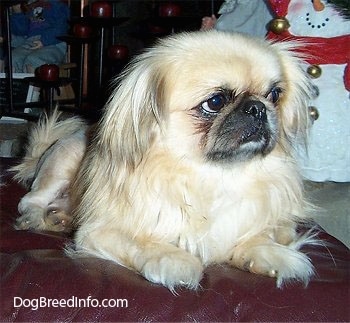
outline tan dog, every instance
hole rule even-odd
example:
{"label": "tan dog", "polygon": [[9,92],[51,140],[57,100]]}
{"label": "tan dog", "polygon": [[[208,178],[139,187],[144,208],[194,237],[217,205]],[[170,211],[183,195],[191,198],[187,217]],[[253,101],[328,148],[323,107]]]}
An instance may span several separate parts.
{"label": "tan dog", "polygon": [[[135,270],[151,281],[162,284],[173,291],[178,286],[197,288],[202,277],[203,267],[213,263],[229,263],[233,266],[256,273],[277,277],[278,287],[286,280],[297,279],[307,283],[314,270],[308,257],[299,250],[302,245],[314,241],[310,236],[298,236],[295,230],[297,223],[307,221],[307,203],[303,197],[302,183],[293,155],[293,145],[299,144],[306,134],[308,123],[307,95],[308,91],[308,80],[300,68],[298,60],[292,52],[293,44],[283,43],[273,44],[238,34],[209,31],[176,35],[162,40],[154,47],[134,59],[118,80],[118,84],[106,107],[95,136],[88,148],[81,164],[78,159],[74,161],[78,173],[72,185],[70,196],[77,228],[75,250],[68,251],[72,255],[92,255],[108,259]],[[70,156],[66,154],[56,158],[63,160]]]}

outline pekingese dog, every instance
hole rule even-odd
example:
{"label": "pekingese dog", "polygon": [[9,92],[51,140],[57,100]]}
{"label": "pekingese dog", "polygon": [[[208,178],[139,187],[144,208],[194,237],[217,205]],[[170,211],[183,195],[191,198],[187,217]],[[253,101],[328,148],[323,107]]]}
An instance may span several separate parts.
{"label": "pekingese dog", "polygon": [[[303,196],[302,182],[293,154],[293,147],[305,138],[308,126],[308,79],[302,71],[292,42],[273,43],[238,34],[213,31],[176,34],[159,41],[156,45],[134,59],[116,81],[115,89],[106,105],[104,113],[91,140],[87,140],[88,127],[78,118],[59,120],[57,114],[43,122],[37,130],[28,151],[40,146],[35,157],[27,157],[26,161],[16,167],[17,179],[27,182],[33,181],[32,190],[20,201],[18,228],[33,228],[57,230],[69,230],[72,216],[75,229],[75,247],[67,252],[71,255],[90,255],[105,258],[137,271],[150,281],[162,284],[173,291],[181,285],[194,290],[200,285],[204,267],[214,263],[228,263],[235,267],[255,273],[275,277],[279,288],[285,281],[297,279],[307,283],[313,272],[313,267],[308,257],[299,250],[303,245],[314,242],[312,235],[299,235],[296,231],[297,223],[308,221],[308,205]],[[56,140],[47,139],[48,134]]]}

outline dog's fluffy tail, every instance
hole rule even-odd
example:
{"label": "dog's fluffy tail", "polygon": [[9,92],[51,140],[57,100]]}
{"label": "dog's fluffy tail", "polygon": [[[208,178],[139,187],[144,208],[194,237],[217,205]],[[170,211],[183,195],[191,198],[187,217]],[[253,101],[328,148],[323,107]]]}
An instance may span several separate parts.
{"label": "dog's fluffy tail", "polygon": [[9,169],[14,172],[14,179],[28,188],[35,175],[37,166],[40,159],[47,149],[54,144],[57,140],[70,135],[86,126],[85,122],[80,117],[73,117],[63,120],[59,120],[61,113],[56,110],[49,116],[44,115],[38,122],[29,132],[25,155],[21,163]]}

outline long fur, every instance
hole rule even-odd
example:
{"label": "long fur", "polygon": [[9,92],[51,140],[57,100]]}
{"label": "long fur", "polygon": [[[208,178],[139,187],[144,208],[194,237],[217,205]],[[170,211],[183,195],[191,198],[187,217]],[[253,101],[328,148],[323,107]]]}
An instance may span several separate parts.
{"label": "long fur", "polygon": [[[89,146],[70,190],[74,221],[78,229],[75,236],[75,246],[67,251],[71,256],[90,255],[106,258],[136,271],[152,282],[161,283],[173,291],[179,286],[196,289],[199,285],[204,267],[212,263],[229,263],[233,266],[256,273],[276,277],[279,288],[285,282],[296,279],[307,283],[314,270],[308,257],[300,251],[301,245],[313,243],[314,239],[296,234],[297,223],[309,221],[309,204],[304,198],[302,182],[293,154],[293,146],[305,139],[308,126],[308,114],[307,103],[309,87],[307,78],[299,66],[299,60],[293,52],[294,43],[270,43],[238,34],[210,31],[180,34],[162,40],[152,48],[135,58],[115,83],[115,89],[108,102],[94,138]],[[215,144],[218,129],[196,115],[199,106],[223,87],[252,96],[266,105],[268,116],[277,120],[276,144],[268,154],[258,154],[248,160],[224,161],[212,161],[204,154],[209,144]],[[277,82],[284,93],[275,105],[268,100],[267,91]]]}
{"label": "long fur", "polygon": [[18,229],[26,229],[60,231],[72,231],[71,225],[72,219],[70,209],[69,187],[71,182],[75,175],[85,152],[87,141],[87,124],[81,119],[76,117],[60,120],[60,114],[56,109],[51,116],[44,115],[37,124],[33,127],[29,133],[29,138],[26,155],[21,163],[11,169],[14,173],[14,178],[23,184],[28,188],[29,192],[22,197],[18,205],[18,210],[21,216],[17,219],[15,227]]}
{"label": "long fur", "polygon": [[[298,240],[294,230],[295,222],[306,221],[308,204],[304,199],[301,179],[291,153],[292,145],[306,136],[308,122],[307,106],[308,81],[299,67],[297,57],[290,53],[294,44],[269,44],[238,35],[230,36],[224,33],[209,32],[181,35],[162,41],[155,47],[136,58],[123,74],[107,106],[95,140],[84,161],[74,186],[75,217],[80,226],[75,239],[78,250],[110,259],[138,271],[151,281],[162,283],[172,290],[179,284],[193,289],[198,286],[203,266],[215,262],[229,262],[244,269],[247,264],[231,255],[240,254],[240,245],[246,255],[255,250],[244,262],[261,262],[259,267],[249,269],[261,273],[266,266],[278,277],[278,286],[289,279],[300,279],[306,283],[312,272],[312,266],[306,255],[300,253],[294,242]],[[236,64],[233,60],[242,50],[249,63],[257,65],[255,74],[245,76],[260,78],[265,82],[261,68],[274,68],[264,54],[275,55],[276,65],[280,65],[285,94],[279,107],[281,124],[279,143],[275,150],[266,157],[222,167],[203,162],[190,120],[181,118],[181,111],[202,101],[202,91],[217,85],[218,78],[226,81],[221,65]],[[202,69],[214,70],[213,78],[192,78]],[[257,246],[243,247],[260,235],[266,236]],[[213,43],[215,50],[202,50]]]}
{"label": "long fur", "polygon": [[28,139],[25,151],[27,152],[21,163],[11,168],[14,173],[14,179],[26,186],[28,188],[33,180],[36,172],[38,163],[45,151],[58,140],[66,136],[69,136],[85,126],[85,124],[83,120],[77,117],[68,118],[64,120],[59,120],[61,114],[56,108],[50,117],[45,114],[36,125],[31,128],[28,134]]}

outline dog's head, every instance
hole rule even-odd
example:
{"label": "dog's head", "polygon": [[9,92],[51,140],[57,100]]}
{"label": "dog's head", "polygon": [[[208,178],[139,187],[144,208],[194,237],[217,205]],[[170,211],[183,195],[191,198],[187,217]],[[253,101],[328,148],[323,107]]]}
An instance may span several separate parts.
{"label": "dog's head", "polygon": [[238,162],[250,160],[257,156],[264,156],[276,149],[288,151],[299,134],[305,134],[308,121],[308,112],[306,104],[308,88],[307,78],[299,67],[299,61],[292,52],[293,43],[271,43],[239,34],[210,31],[180,34],[161,40],[157,45],[135,58],[121,76],[116,80],[118,84],[107,105],[99,135],[100,146],[111,151],[114,158],[131,166],[137,164],[148,149],[161,146],[182,158],[187,158],[217,163]]}

